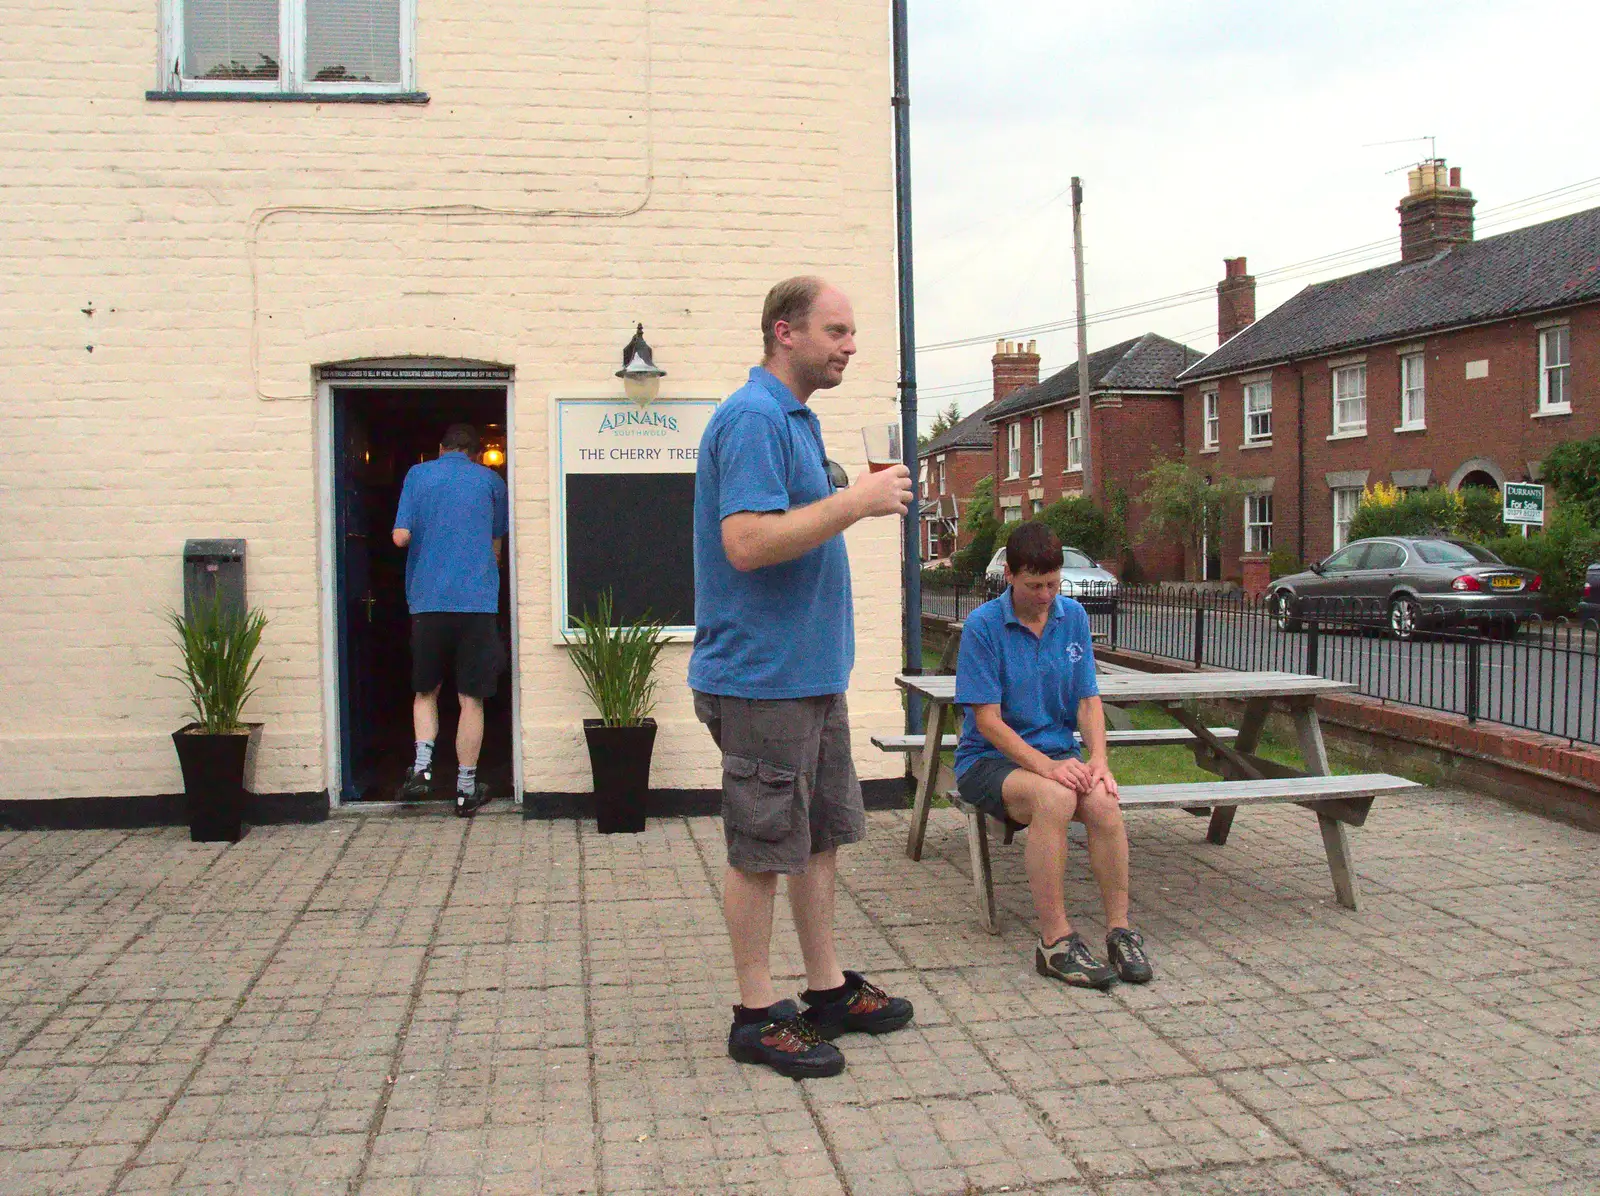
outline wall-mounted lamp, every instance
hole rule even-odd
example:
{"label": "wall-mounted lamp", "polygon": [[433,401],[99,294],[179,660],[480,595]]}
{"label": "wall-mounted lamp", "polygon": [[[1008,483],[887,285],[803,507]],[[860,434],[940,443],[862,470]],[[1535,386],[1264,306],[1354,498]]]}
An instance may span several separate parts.
{"label": "wall-mounted lamp", "polygon": [[480,461],[484,466],[495,468],[504,466],[506,462],[505,439],[501,425],[491,424],[485,426]]}
{"label": "wall-mounted lamp", "polygon": [[623,350],[623,368],[616,372],[616,376],[622,379],[626,397],[642,406],[654,400],[659,393],[660,379],[666,376],[666,372],[655,365],[651,348],[643,338],[642,323],[637,326],[635,334]]}

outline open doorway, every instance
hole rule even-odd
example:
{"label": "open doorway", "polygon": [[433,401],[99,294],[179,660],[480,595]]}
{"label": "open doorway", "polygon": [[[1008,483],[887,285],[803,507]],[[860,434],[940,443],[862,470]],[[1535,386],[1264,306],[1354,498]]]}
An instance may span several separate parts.
{"label": "open doorway", "polygon": [[[331,390],[334,539],[334,607],[338,643],[340,802],[393,801],[413,757],[410,622],[405,593],[406,551],[393,545],[391,534],[405,473],[411,466],[436,457],[445,428],[458,421],[476,425],[484,446],[483,464],[506,476],[509,464],[506,387],[335,387]],[[485,732],[477,773],[495,799],[513,796],[512,735],[512,680],[509,673],[501,675],[494,697],[485,702]],[[451,679],[447,677],[439,697],[440,722],[433,769],[435,800],[452,801],[457,762],[453,743],[460,709]],[[510,544],[506,544],[500,576],[499,632],[511,658]]]}

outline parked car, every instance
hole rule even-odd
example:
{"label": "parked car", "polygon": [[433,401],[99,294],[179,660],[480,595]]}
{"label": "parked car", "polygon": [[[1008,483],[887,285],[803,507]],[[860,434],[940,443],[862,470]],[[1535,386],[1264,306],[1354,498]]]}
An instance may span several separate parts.
{"label": "parked car", "polygon": [[[1116,576],[1100,566],[1086,554],[1074,548],[1064,546],[1061,576],[1061,594],[1077,600],[1089,611],[1114,609],[1120,586]],[[986,581],[995,592],[1004,586],[1005,550],[1002,546],[994,555],[985,570]]]}
{"label": "parked car", "polygon": [[1300,631],[1305,618],[1315,614],[1337,622],[1350,621],[1383,625],[1398,639],[1408,639],[1420,629],[1443,626],[1473,626],[1509,634],[1523,621],[1543,616],[1545,610],[1539,573],[1506,564],[1487,548],[1463,541],[1440,538],[1382,538],[1355,541],[1304,572],[1282,577],[1272,583],[1271,600],[1278,627],[1285,631]]}
{"label": "parked car", "polygon": [[1593,563],[1588,566],[1578,605],[1579,620],[1600,622],[1600,563]]}

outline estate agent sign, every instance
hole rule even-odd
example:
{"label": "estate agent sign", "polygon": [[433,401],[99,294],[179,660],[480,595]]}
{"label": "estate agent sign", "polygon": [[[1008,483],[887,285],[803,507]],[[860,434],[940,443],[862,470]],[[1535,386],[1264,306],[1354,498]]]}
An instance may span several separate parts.
{"label": "estate agent sign", "polygon": [[1507,524],[1519,524],[1523,526],[1525,536],[1527,525],[1543,526],[1545,519],[1545,487],[1541,484],[1508,482],[1503,485],[1503,522]]}

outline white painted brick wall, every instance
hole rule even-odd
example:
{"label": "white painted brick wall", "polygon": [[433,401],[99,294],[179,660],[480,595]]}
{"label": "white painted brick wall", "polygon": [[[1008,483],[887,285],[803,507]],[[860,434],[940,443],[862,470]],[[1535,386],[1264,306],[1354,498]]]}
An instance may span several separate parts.
{"label": "white painted brick wall", "polygon": [[[181,787],[168,735],[185,717],[162,611],[181,601],[180,546],[190,536],[247,537],[250,598],[269,614],[260,692],[248,714],[266,723],[256,787],[297,792],[326,786],[314,369],[319,363],[392,354],[476,358],[515,366],[518,578],[523,748],[529,789],[586,790],[582,693],[562,652],[549,644],[547,395],[606,382],[636,320],[673,376],[729,392],[759,355],[759,303],[772,281],[816,269],[846,288],[856,304],[861,348],[846,385],[815,400],[834,455],[854,472],[864,468],[858,427],[895,418],[895,326],[887,5],[880,0],[609,0],[531,5],[515,0],[420,5],[418,79],[427,107],[155,102],[157,0],[119,0],[95,6],[89,37],[82,5],[59,0],[0,3],[0,271],[4,527],[0,542],[0,798],[171,793]],[[894,776],[901,764],[870,749],[868,734],[899,726],[899,527],[882,520],[851,531],[859,657],[851,697],[862,776]],[[716,761],[684,687],[687,647],[668,651],[654,783],[672,788],[716,785]],[[636,213],[603,217],[543,214],[558,209]]]}

